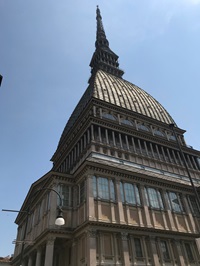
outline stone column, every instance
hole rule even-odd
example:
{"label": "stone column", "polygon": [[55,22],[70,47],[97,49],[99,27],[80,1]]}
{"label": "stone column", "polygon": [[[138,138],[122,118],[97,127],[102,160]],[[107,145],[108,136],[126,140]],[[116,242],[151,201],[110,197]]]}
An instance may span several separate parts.
{"label": "stone column", "polygon": [[150,243],[152,256],[152,260],[153,264],[152,265],[156,266],[160,266],[158,255],[156,244],[156,242],[155,237],[150,237]]}
{"label": "stone column", "polygon": [[119,223],[124,224],[125,224],[124,211],[121,197],[120,190],[120,184],[119,180],[116,180],[116,195],[118,207],[119,219]]}
{"label": "stone column", "polygon": [[96,265],[96,247],[97,249],[96,242],[96,230],[89,230],[87,233],[87,265]]}
{"label": "stone column", "polygon": [[147,242],[149,241],[147,238],[147,241],[145,236],[143,236],[142,239],[142,245],[144,250],[144,254],[145,260],[146,265],[150,265],[149,261],[149,257],[147,249]]}
{"label": "stone column", "polygon": [[30,254],[28,261],[28,266],[33,266],[33,259],[31,255]]}
{"label": "stone column", "polygon": [[86,182],[87,198],[87,219],[90,220],[94,220],[95,216],[95,212],[94,199],[93,195],[92,176],[88,176]]}
{"label": "stone column", "polygon": [[78,256],[77,245],[77,239],[74,239],[72,243],[71,256],[71,262],[70,266],[77,266],[78,265],[77,260],[77,256],[78,258],[77,254]]}
{"label": "stone column", "polygon": [[166,208],[168,217],[170,224],[169,226],[171,230],[176,231],[178,230],[176,229],[174,221],[171,210],[170,209],[169,203],[167,197],[167,193],[165,189],[163,189],[162,192],[162,194]]}
{"label": "stone column", "polygon": [[21,265],[19,266],[26,266],[26,262],[27,261],[23,260]]}
{"label": "stone column", "polygon": [[51,237],[53,238],[50,238],[47,240],[46,247],[45,259],[45,263],[44,266],[53,266],[53,260],[54,246],[55,238]]}
{"label": "stone column", "polygon": [[184,258],[182,252],[181,246],[181,242],[179,240],[175,240],[174,245],[175,250],[177,255],[177,259],[178,265],[185,266],[185,263]]}
{"label": "stone column", "polygon": [[141,198],[143,206],[144,206],[145,220],[147,228],[148,227],[152,227],[150,215],[148,206],[147,205],[147,201],[145,196],[145,192],[144,189],[145,189],[143,185],[140,185]]}
{"label": "stone column", "polygon": [[[56,193],[53,191],[49,191],[50,203],[50,209],[48,219],[48,224],[50,227],[54,227],[55,225],[55,221],[57,214],[57,206],[58,202],[57,197],[58,197]],[[52,189],[57,190],[57,184],[54,183]]]}
{"label": "stone column", "polygon": [[91,140],[94,141],[94,125],[91,125]]}
{"label": "stone column", "polygon": [[101,132],[101,128],[102,127],[98,126],[98,132],[99,142],[103,143],[102,142],[102,137]]}
{"label": "stone column", "polygon": [[130,266],[129,250],[128,245],[128,235],[127,233],[123,233],[121,234],[122,246],[122,251],[123,261],[125,266]]}
{"label": "stone column", "polygon": [[41,266],[41,261],[42,249],[40,248],[37,249],[36,260],[36,265],[34,266]]}
{"label": "stone column", "polygon": [[188,215],[189,219],[189,223],[193,233],[196,233],[197,229],[196,231],[196,227],[195,222],[190,209],[188,203],[187,199],[185,194],[183,194],[183,200],[186,212]]}
{"label": "stone column", "polygon": [[125,135],[126,143],[128,151],[130,150],[128,139],[127,135]]}

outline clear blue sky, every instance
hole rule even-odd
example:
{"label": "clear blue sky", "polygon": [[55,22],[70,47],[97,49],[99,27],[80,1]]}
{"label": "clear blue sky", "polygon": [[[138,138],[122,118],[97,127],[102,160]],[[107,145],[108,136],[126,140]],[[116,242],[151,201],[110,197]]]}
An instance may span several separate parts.
{"label": "clear blue sky", "polygon": [[[87,82],[90,75],[89,63],[93,53],[96,34],[96,4],[100,6],[105,30],[112,50],[119,55],[120,66],[125,72],[124,78],[144,89],[160,102],[169,112],[180,128],[187,129],[185,137],[188,144],[200,150],[199,134],[200,130],[199,114],[200,80],[200,0],[100,0],[96,1],[92,0],[41,0],[0,0],[0,72],[4,77],[0,92],[0,170],[1,176],[0,209],[20,209],[22,203],[31,184],[52,168],[50,159],[56,148],[63,129],[71,113],[87,86]],[[12,213],[0,212],[0,256],[6,256],[14,253],[14,246],[11,242],[15,239],[17,227],[14,223],[16,215]]]}

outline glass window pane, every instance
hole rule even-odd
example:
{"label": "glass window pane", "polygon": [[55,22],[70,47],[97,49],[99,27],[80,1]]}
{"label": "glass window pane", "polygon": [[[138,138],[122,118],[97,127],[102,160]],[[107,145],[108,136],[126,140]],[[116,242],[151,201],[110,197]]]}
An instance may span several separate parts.
{"label": "glass window pane", "polygon": [[135,194],[134,193],[134,189],[132,184],[125,183],[124,185],[125,195],[126,201],[129,203],[136,204]]}
{"label": "glass window pane", "polygon": [[163,200],[161,194],[161,192],[159,190],[157,191],[160,205],[161,208],[164,209]]}
{"label": "glass window pane", "polygon": [[136,201],[138,205],[141,205],[141,203],[139,191],[138,186],[134,185],[136,197]]}
{"label": "glass window pane", "polygon": [[156,190],[153,188],[148,188],[148,193],[150,202],[150,206],[155,208],[159,208],[159,206],[160,208],[159,203]]}
{"label": "glass window pane", "polygon": [[200,214],[199,211],[196,199],[194,196],[190,195],[189,198],[190,204],[192,211],[193,214],[198,215]]}
{"label": "glass window pane", "polygon": [[102,116],[102,117],[113,120],[117,120],[116,119],[112,114],[107,113],[103,113]]}
{"label": "glass window pane", "polygon": [[142,249],[141,242],[139,238],[134,238],[134,242],[135,246],[136,257],[140,258],[143,257]]}
{"label": "glass window pane", "polygon": [[85,181],[82,181],[80,185],[80,203],[82,203],[85,199]]}
{"label": "glass window pane", "polygon": [[150,206],[148,195],[146,186],[144,190],[145,192],[145,197],[147,202],[147,206]]}
{"label": "glass window pane", "polygon": [[169,260],[170,258],[169,252],[168,248],[167,243],[166,241],[162,241],[160,242],[161,248],[161,250],[163,257],[164,260]]}
{"label": "glass window pane", "polygon": [[93,196],[96,197],[97,197],[97,183],[96,178],[97,177],[93,176]]}
{"label": "glass window pane", "polygon": [[181,206],[179,201],[178,196],[177,194],[173,192],[169,192],[169,194],[168,192],[169,198],[171,205],[173,211],[180,212],[182,211],[182,206]]}
{"label": "glass window pane", "polygon": [[185,243],[185,247],[187,255],[189,261],[193,261],[194,259],[190,244],[189,243]]}
{"label": "glass window pane", "polygon": [[120,181],[120,191],[122,202],[125,202],[124,196],[123,185]]}
{"label": "glass window pane", "polygon": [[110,180],[110,198],[111,200],[115,200],[115,195],[114,184],[112,180]]}
{"label": "glass window pane", "polygon": [[[70,199],[70,190],[68,185],[64,184],[59,184],[58,189],[62,199],[62,206],[70,206],[69,197]],[[58,205],[60,205],[60,199],[58,196]]]}
{"label": "glass window pane", "polygon": [[98,180],[98,196],[103,199],[109,199],[109,193],[108,180],[105,178],[99,177]]}

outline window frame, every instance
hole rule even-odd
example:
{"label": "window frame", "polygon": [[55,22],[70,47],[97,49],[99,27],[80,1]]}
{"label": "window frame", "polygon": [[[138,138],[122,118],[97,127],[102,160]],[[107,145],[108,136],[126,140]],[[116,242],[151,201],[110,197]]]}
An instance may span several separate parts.
{"label": "window frame", "polygon": [[108,119],[112,121],[117,121],[117,118],[115,117],[116,116],[108,112],[102,112],[102,118]]}
{"label": "window frame", "polygon": [[[120,193],[122,201],[125,204],[129,204],[135,206],[140,206],[142,205],[140,192],[139,185],[134,183],[124,182],[120,182]],[[131,197],[133,197],[133,200],[131,201],[127,199]],[[131,195],[128,193],[130,193],[131,190],[130,189],[132,186],[132,195]],[[129,186],[129,188],[128,189],[124,186]],[[129,195],[127,197],[127,194],[129,194]]]}
{"label": "window frame", "polygon": [[[172,191],[167,191],[167,197],[169,205],[171,211],[178,213],[183,213],[185,212],[184,205],[182,201],[181,193]],[[172,198],[172,194],[176,195],[176,196],[176,200],[175,198],[173,200]],[[175,203],[175,200],[179,201],[178,202],[178,203],[179,204]],[[176,208],[179,207],[179,210]]]}
{"label": "window frame", "polygon": [[194,216],[200,216],[200,211],[198,207],[198,202],[194,195],[187,195],[187,198],[188,202],[191,212]]}
{"label": "window frame", "polygon": [[[57,187],[58,193],[60,194],[62,201],[62,208],[65,208],[72,207],[72,188],[69,184],[63,183],[59,183]],[[60,203],[60,199],[57,195],[57,204],[59,207]],[[66,193],[66,190],[63,194],[63,188],[68,190]],[[65,196],[67,195],[67,197]],[[67,201],[67,205],[66,203]],[[66,197],[66,200],[65,198]]]}
{"label": "window frame", "polygon": [[[143,249],[142,240],[138,237],[134,237],[133,239],[134,247],[135,255],[137,259],[141,259],[144,258],[144,254]],[[136,241],[137,239],[138,243],[136,243]],[[138,248],[139,246],[139,250]]]}
{"label": "window frame", "polygon": [[[162,239],[161,241],[160,239],[160,250],[162,254],[162,257],[165,262],[167,262],[171,261],[170,251],[168,242],[167,241]],[[163,248],[164,246],[164,250]]]}
{"label": "window frame", "polygon": [[195,259],[192,247],[190,246],[192,246],[191,243],[187,242],[186,243],[185,241],[184,246],[186,252],[187,260],[190,262],[194,262],[195,260]]}
{"label": "window frame", "polygon": [[[162,195],[161,191],[159,189],[151,187],[146,187],[146,186],[144,187],[146,200],[147,202],[147,206],[152,209],[163,210],[165,209],[164,201]],[[156,198],[158,206],[155,206],[154,204],[155,200],[154,196],[156,196]],[[154,190],[155,194],[150,193],[150,190]]]}
{"label": "window frame", "polygon": [[[115,183],[113,179],[107,177],[99,176],[94,175],[92,179],[93,185],[93,197],[97,199],[101,199],[102,200],[115,202],[116,200],[116,194]],[[105,183],[100,183],[103,182],[107,182],[107,190],[102,190],[102,188],[106,188],[105,185]],[[107,193],[107,197],[106,195]]]}

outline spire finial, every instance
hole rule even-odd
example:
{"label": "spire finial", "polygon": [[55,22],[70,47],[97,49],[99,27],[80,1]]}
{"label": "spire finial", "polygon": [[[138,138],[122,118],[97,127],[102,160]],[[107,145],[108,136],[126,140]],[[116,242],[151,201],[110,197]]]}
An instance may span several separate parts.
{"label": "spire finial", "polygon": [[[118,57],[109,47],[109,43],[106,37],[106,35],[104,29],[101,15],[100,10],[98,5],[97,4],[96,15],[97,25],[96,40],[95,44],[96,50],[93,55],[90,65],[92,69],[91,70],[91,74],[95,73],[100,69],[109,73],[116,76],[121,78],[124,73],[123,71],[119,69]],[[89,83],[92,78],[92,76],[89,81]]]}
{"label": "spire finial", "polygon": [[104,45],[103,46],[109,47],[109,43],[106,37],[106,35],[104,29],[101,15],[100,10],[98,4],[97,6],[96,14],[97,26],[97,36],[95,45],[96,47]]}

